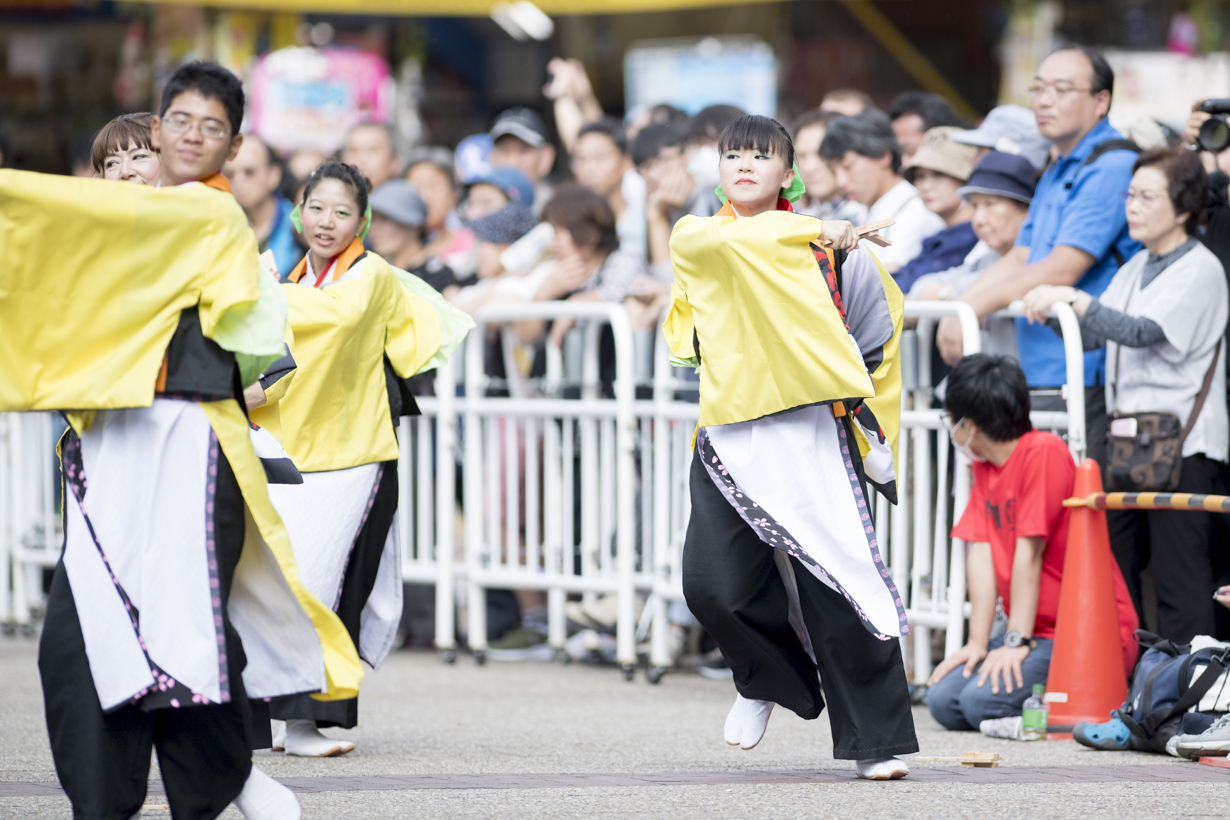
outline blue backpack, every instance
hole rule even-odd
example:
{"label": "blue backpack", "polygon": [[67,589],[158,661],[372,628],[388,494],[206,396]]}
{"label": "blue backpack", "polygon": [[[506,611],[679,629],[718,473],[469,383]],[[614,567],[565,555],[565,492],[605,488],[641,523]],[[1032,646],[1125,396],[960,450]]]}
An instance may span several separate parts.
{"label": "blue backpack", "polygon": [[[1176,644],[1144,630],[1136,630],[1135,639],[1146,650],[1133,673],[1127,700],[1115,713],[1132,733],[1131,746],[1135,749],[1164,753],[1168,741],[1180,731],[1182,716],[1198,703],[1205,694],[1225,673],[1230,662],[1230,649],[1206,648],[1193,653],[1189,645]],[[1202,665],[1205,671],[1193,682],[1193,676]]]}

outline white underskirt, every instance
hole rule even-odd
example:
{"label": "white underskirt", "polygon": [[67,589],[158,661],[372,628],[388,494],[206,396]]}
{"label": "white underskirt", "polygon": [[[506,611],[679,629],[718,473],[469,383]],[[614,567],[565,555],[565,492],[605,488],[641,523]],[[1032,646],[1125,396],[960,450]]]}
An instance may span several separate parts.
{"label": "white underskirt", "polygon": [[[865,497],[855,494],[854,471],[849,456],[842,453],[843,441],[829,405],[812,405],[745,422],[704,428],[716,454],[741,492],[788,532],[793,545],[773,544],[782,550],[796,545],[815,563],[801,561],[818,578],[850,599],[873,630],[887,637],[908,634],[903,607],[879,553]],[[755,508],[745,513],[755,519]],[[857,447],[851,439],[844,446]]]}

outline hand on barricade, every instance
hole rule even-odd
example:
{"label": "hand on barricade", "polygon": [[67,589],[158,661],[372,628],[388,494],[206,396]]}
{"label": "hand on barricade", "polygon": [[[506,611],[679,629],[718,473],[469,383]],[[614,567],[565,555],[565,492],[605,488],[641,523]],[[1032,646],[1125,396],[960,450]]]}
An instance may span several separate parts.
{"label": "hand on barricade", "polygon": [[955,316],[947,316],[940,320],[936,332],[936,345],[945,363],[954,367],[964,356],[963,336],[960,320]]}
{"label": "hand on barricade", "polygon": [[1039,285],[1028,292],[1023,299],[1024,316],[1030,324],[1045,323],[1052,306],[1058,302],[1069,302],[1076,291],[1071,286]]}
{"label": "hand on barricade", "polygon": [[973,675],[979,662],[988,655],[986,647],[967,643],[937,666],[927,682],[928,687],[935,685],[955,669],[964,664],[963,677],[968,678]]}

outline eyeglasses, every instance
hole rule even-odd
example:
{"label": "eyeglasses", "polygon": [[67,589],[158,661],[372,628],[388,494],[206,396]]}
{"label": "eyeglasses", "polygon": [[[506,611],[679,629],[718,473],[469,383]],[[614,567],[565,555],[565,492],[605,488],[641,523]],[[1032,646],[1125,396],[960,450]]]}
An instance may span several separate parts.
{"label": "eyeglasses", "polygon": [[221,140],[231,133],[230,129],[224,127],[216,121],[208,119],[200,122],[195,121],[189,116],[182,114],[172,114],[162,120],[162,124],[165,129],[173,133],[184,133],[195,126],[204,139]]}
{"label": "eyeglasses", "polygon": [[964,419],[958,419],[954,421],[951,413],[947,412],[943,412],[940,416],[941,423],[943,424],[947,431],[951,433],[954,430],[961,424]]}
{"label": "eyeglasses", "polygon": [[1048,83],[1040,81],[1036,81],[1028,87],[1028,93],[1031,99],[1036,98],[1047,92],[1051,92],[1057,101],[1065,98],[1074,93],[1093,93],[1092,87],[1080,88],[1066,84],[1052,83]]}
{"label": "eyeglasses", "polygon": [[1140,191],[1129,189],[1124,196],[1124,201],[1127,202],[1137,201],[1146,206],[1151,206],[1157,202],[1162,200],[1163,195],[1152,191]]}

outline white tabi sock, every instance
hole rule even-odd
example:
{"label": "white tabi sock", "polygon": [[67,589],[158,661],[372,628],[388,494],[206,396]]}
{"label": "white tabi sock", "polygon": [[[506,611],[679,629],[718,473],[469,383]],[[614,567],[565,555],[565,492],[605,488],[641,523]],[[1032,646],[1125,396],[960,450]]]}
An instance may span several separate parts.
{"label": "white tabi sock", "polygon": [[763,737],[774,702],[750,699],[737,694],[735,702],[727,718],[724,728],[724,738],[728,745],[739,746],[744,750],[749,750],[755,747]]}
{"label": "white tabi sock", "polygon": [[292,791],[253,765],[243,789],[233,803],[247,820],[300,820],[301,814],[300,804]]}
{"label": "white tabi sock", "polygon": [[278,727],[273,734],[271,751],[278,752],[285,752],[286,730],[286,726],[285,721],[274,721]]}
{"label": "white tabi sock", "polygon": [[906,763],[894,757],[856,760],[856,770],[858,778],[876,780],[891,780],[903,778],[910,773]]}
{"label": "white tabi sock", "polygon": [[321,734],[314,721],[308,720],[287,720],[286,725],[285,750],[288,755],[310,757],[327,757],[345,754],[355,749],[354,744],[348,741],[331,739]]}

